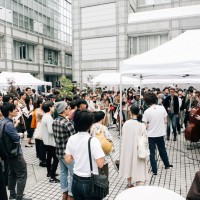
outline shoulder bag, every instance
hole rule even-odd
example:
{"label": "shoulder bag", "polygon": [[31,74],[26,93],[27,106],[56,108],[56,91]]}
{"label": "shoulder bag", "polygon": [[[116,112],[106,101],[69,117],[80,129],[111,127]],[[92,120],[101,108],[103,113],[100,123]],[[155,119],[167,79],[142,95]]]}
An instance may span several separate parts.
{"label": "shoulder bag", "polygon": [[108,178],[105,174],[97,175],[93,174],[93,170],[91,154],[91,145],[90,145],[92,137],[90,137],[88,141],[88,147],[89,157],[90,165],[91,175],[89,187],[89,191],[88,192],[90,196],[95,198],[95,197],[99,199],[99,198],[104,199],[102,198],[106,197],[109,192],[109,183]]}

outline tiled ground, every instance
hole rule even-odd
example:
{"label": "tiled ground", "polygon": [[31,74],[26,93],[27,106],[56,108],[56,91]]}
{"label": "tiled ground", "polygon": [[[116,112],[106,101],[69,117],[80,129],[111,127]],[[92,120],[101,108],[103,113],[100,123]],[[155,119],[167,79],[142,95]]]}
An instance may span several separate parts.
{"label": "tiled ground", "polygon": [[[200,165],[199,161],[200,155],[200,143],[190,145],[190,143],[185,141],[184,137],[179,135],[177,143],[172,141],[166,142],[166,146],[169,157],[170,163],[172,163],[174,167],[169,170],[165,170],[162,162],[158,156],[158,176],[153,176],[149,173],[149,180],[145,185],[152,185],[166,188],[176,192],[185,197],[188,191],[196,171],[200,170]],[[38,161],[35,156],[35,147],[32,148],[24,148],[24,153],[28,166],[28,170],[29,174],[25,194],[26,192],[26,197],[30,197],[34,200],[43,200],[41,199],[50,200],[61,200],[60,185],[55,183],[49,183],[46,177],[46,169],[38,166]],[[125,179],[118,177],[118,174],[114,168],[111,161],[109,164],[110,176],[109,174],[110,182],[110,192],[106,200],[112,200],[116,197],[118,193],[122,192],[125,188],[127,183]],[[119,140],[118,133],[113,127],[110,131],[114,138],[115,151],[112,156],[114,160],[118,159],[119,153]]]}

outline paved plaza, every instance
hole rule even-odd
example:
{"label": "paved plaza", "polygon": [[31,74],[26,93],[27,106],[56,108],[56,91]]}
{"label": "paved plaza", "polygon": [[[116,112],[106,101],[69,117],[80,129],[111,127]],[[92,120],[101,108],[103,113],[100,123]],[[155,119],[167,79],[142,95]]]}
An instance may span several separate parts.
{"label": "paved plaza", "polygon": [[[164,166],[158,155],[158,176],[152,176],[149,169],[149,180],[145,185],[152,185],[161,187],[172,190],[185,197],[190,187],[192,181],[194,177],[196,171],[200,169],[199,157],[200,153],[200,143],[190,144],[190,142],[186,142],[183,135],[179,135],[176,142],[171,140],[166,142],[166,146],[169,157],[170,163],[172,163],[174,167],[171,169],[165,170]],[[49,183],[47,176],[46,168],[39,167],[38,159],[36,159],[35,147],[31,148],[23,148],[25,157],[28,167],[28,178],[25,193],[26,197],[30,197],[34,200],[61,200],[60,183]],[[118,193],[124,191],[127,184],[127,181],[123,178],[118,177],[118,174],[113,166],[112,161],[109,164],[110,175],[109,173],[110,188],[109,195],[104,199],[109,200],[114,200]],[[119,153],[119,140],[118,133],[115,128],[111,128],[110,131],[113,136],[114,140],[115,151],[112,156],[114,160],[118,159]],[[148,164],[149,167],[149,161]],[[59,168],[58,171],[59,174]]]}

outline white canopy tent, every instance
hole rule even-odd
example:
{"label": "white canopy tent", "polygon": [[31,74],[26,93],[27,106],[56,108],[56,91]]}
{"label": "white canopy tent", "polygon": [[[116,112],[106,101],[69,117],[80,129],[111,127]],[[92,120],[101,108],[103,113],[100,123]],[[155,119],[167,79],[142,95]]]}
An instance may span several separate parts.
{"label": "white canopy tent", "polygon": [[18,86],[35,86],[44,85],[48,85],[52,86],[52,84],[53,83],[49,82],[42,81],[36,78],[29,73],[10,72],[4,72],[0,73],[0,85],[4,87],[9,86],[9,84],[8,82],[12,80],[13,81],[13,85]]}
{"label": "white canopy tent", "polygon": [[[128,76],[132,77],[137,78],[144,82],[150,81],[156,81],[156,79],[165,79],[177,81],[179,80],[184,81],[189,81],[187,80],[193,81],[192,79],[198,80],[200,77],[200,30],[188,30],[170,41],[164,44],[149,51],[134,57],[130,58],[126,60],[122,61],[120,68],[121,78],[121,84],[122,82],[122,76]],[[122,102],[121,101],[120,110],[120,116],[122,116],[121,106],[122,108]],[[122,89],[120,86],[120,94],[122,98]],[[120,136],[121,134],[121,122],[120,124]]]}
{"label": "white canopy tent", "polygon": [[141,78],[142,80],[149,79],[178,79],[199,78],[200,76],[200,30],[189,30],[168,42],[164,44],[149,51],[134,57],[130,58],[126,60],[122,61],[120,69],[121,74],[131,76],[135,78]]}
{"label": "white canopy tent", "polygon": [[[93,85],[97,84],[104,85],[119,85],[120,83],[120,73],[103,73],[99,75],[91,80],[90,83]],[[122,79],[122,83],[125,84],[137,86],[140,84],[139,81],[139,80],[129,77],[123,77]]]}

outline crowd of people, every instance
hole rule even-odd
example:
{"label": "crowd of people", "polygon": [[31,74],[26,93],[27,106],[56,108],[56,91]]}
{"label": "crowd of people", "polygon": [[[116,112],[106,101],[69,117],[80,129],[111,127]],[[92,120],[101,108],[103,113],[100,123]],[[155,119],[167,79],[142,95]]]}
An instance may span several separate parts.
{"label": "crowd of people", "polygon": [[[132,88],[124,89],[122,93],[122,99],[120,99],[120,92],[110,91],[105,89],[94,92],[90,91],[81,91],[71,96],[63,98],[57,90],[47,96],[41,94],[37,94],[35,90],[28,87],[22,91],[18,91],[17,95],[13,96],[8,94],[0,95],[1,112],[0,131],[1,136],[0,145],[0,184],[3,189],[0,195],[3,200],[8,199],[6,189],[6,185],[8,185],[9,195],[9,199],[26,200],[31,198],[25,198],[23,194],[27,178],[27,166],[23,156],[22,145],[27,148],[32,148],[35,143],[36,155],[39,161],[39,166],[46,167],[50,183],[60,183],[63,200],[98,200],[98,197],[90,197],[87,192],[89,185],[91,174],[88,153],[88,140],[92,135],[91,146],[91,151],[94,175],[103,172],[109,177],[109,169],[108,165],[110,157],[103,150],[100,142],[95,136],[101,132],[107,140],[112,143],[113,139],[112,135],[109,131],[109,127],[115,125],[118,131],[120,121],[122,125],[122,138],[119,171],[119,176],[127,179],[127,188],[139,185],[144,185],[148,178],[147,161],[148,157],[144,158],[138,157],[138,150],[137,145],[139,137],[145,135],[150,154],[150,161],[152,174],[157,176],[157,165],[155,157],[155,149],[157,148],[166,170],[174,166],[169,161],[165,146],[165,138],[168,142],[173,132],[173,141],[177,142],[177,135],[186,128],[189,120],[189,114],[192,107],[200,106],[200,93],[191,87],[187,90],[178,89],[172,86],[163,89],[163,92],[158,88],[149,89],[144,87],[141,92],[136,91]],[[60,179],[56,173],[58,165],[60,166]],[[122,114],[120,116],[120,102],[122,101]],[[19,141],[26,137],[25,144]],[[196,116],[196,120],[200,120],[200,116]]]}

